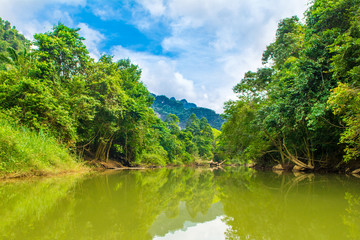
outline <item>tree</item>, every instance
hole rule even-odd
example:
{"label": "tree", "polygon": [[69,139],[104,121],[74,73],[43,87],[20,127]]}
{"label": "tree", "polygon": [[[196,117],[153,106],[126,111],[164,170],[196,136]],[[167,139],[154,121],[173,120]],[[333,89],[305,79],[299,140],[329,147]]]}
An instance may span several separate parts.
{"label": "tree", "polygon": [[180,129],[178,125],[179,125],[179,119],[176,115],[172,114],[168,114],[168,115],[165,120],[166,124],[167,122],[168,128],[169,128],[171,133],[175,135],[179,135],[180,131]]}
{"label": "tree", "polygon": [[62,81],[70,81],[75,76],[79,74],[85,74],[90,58],[87,49],[83,42],[84,38],[79,36],[79,28],[75,29],[67,27],[64,24],[60,23],[53,27],[53,31],[42,34],[34,34],[35,41],[34,43],[38,48],[36,53],[40,61],[44,63],[45,67],[49,68],[42,72],[50,74],[54,70],[52,77],[58,77]]}
{"label": "tree", "polygon": [[[337,90],[332,91],[337,85],[337,81],[342,81],[355,83],[357,81],[358,49],[357,42],[358,36],[359,0],[339,0],[330,2],[323,0],[315,0],[306,13],[306,23],[302,24],[297,17],[288,18],[280,21],[276,35],[276,40],[268,46],[263,55],[263,62],[271,67],[260,69],[256,72],[250,72],[246,73],[243,80],[235,86],[234,90],[238,95],[238,101],[227,103],[225,110],[225,117],[228,121],[224,125],[218,152],[229,152],[234,155],[243,156],[261,162],[278,162],[284,165],[291,163],[307,169],[312,169],[316,167],[337,167],[341,161],[344,146],[338,142],[342,135],[340,143],[345,143],[355,136],[343,137],[347,134],[342,132],[341,119],[330,110],[328,103],[332,104],[335,112],[340,108],[335,104],[340,104],[341,100],[353,102],[342,98],[342,92],[357,92],[341,85]],[[355,127],[357,123],[349,120],[348,115],[344,114],[342,120]],[[329,103],[330,94],[333,95]],[[232,143],[236,146],[227,146]],[[256,130],[258,134],[251,132]]]}

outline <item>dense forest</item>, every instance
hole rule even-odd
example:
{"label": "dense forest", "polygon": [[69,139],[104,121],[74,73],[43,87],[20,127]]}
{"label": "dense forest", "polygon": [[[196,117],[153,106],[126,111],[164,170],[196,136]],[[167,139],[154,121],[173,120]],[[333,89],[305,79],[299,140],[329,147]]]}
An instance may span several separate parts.
{"label": "dense forest", "polygon": [[194,114],[200,119],[204,117],[208,120],[210,126],[218,130],[220,130],[223,123],[224,123],[224,119],[218,114],[213,110],[206,108],[201,107],[197,107],[197,105],[193,103],[189,103],[186,99],[177,100],[173,97],[169,98],[163,95],[158,96],[153,94],[155,99],[151,107],[154,109],[155,113],[159,115],[162,120],[165,120],[168,114],[172,114],[176,115],[179,119],[179,125],[183,130],[186,126],[187,121],[192,114]]}
{"label": "dense forest", "polygon": [[[303,20],[295,16],[279,21],[275,42],[267,46],[262,58],[263,67],[254,72],[249,71],[233,89],[239,99],[226,102],[223,117],[225,121],[220,132],[211,127],[206,118],[193,111],[197,107],[185,101],[166,98],[178,112],[179,117],[168,109],[162,108],[163,121],[157,116],[155,111],[161,108],[155,99],[164,100],[164,96],[155,98],[141,81],[141,69],[127,58],[115,62],[112,56],[104,55],[97,61],[90,57],[79,31],[58,23],[50,32],[34,34],[34,41],[28,41],[7,21],[0,20],[0,172],[37,171],[62,168],[71,169],[78,167],[82,159],[100,162],[115,160],[126,166],[145,165],[191,164],[200,160],[226,161],[230,163],[244,163],[249,162],[265,166],[277,165],[281,168],[296,168],[304,170],[333,169],[353,169],[359,167],[360,147],[360,0],[338,0],[334,1],[316,0],[311,2]],[[187,114],[179,114],[184,108]],[[219,128],[220,123],[216,123],[215,128]]]}
{"label": "dense forest", "polygon": [[266,47],[262,57],[263,67],[254,72],[250,71],[246,73],[241,81],[233,89],[239,98],[235,101],[226,102],[224,116],[227,121],[223,127],[219,148],[216,153],[219,158],[226,158],[235,161],[252,161],[258,164],[271,165],[280,164],[284,168],[295,165],[299,169],[342,169],[358,167],[360,154],[360,4],[360,0],[338,0],[334,1],[314,0],[305,14],[304,22],[295,16],[281,20],[278,26],[275,41]]}
{"label": "dense forest", "polygon": [[139,164],[154,165],[179,164],[188,164],[198,160],[212,160],[216,130],[212,129],[205,118],[199,120],[194,114],[190,116],[184,129],[180,130],[178,117],[171,114],[162,122],[151,108],[154,98],[141,81],[141,69],[126,59],[114,62],[111,56],[104,55],[97,62],[90,57],[82,38],[79,34],[79,29],[72,29],[60,23],[54,26],[51,32],[35,34],[33,42],[29,43],[9,22],[1,20],[0,29],[1,42],[0,101],[0,142],[1,172],[9,172],[39,170],[63,167],[74,167],[75,161],[71,160],[75,155],[79,159],[90,159],[96,161],[116,160],[124,165],[131,166]]}

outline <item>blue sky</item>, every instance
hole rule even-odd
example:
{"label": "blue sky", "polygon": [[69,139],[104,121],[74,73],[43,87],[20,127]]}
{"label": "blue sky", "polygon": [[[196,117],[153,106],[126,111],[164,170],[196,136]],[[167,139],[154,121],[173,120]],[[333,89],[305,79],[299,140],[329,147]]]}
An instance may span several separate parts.
{"label": "blue sky", "polygon": [[21,32],[27,37],[31,39],[34,33],[50,31],[54,24],[61,22],[71,27],[81,27],[81,35],[87,38],[85,42],[92,57],[96,59],[103,54],[111,54],[116,59],[129,58],[143,70],[142,80],[151,92],[181,99],[184,98],[201,106],[210,108],[222,113],[223,102],[235,97],[231,88],[240,81],[246,71],[255,70],[261,66],[261,56],[267,45],[274,40],[276,28],[280,19],[296,15],[303,19],[303,14],[307,7],[307,0],[125,0],[121,1],[77,0],[1,0],[0,17],[11,22]]}

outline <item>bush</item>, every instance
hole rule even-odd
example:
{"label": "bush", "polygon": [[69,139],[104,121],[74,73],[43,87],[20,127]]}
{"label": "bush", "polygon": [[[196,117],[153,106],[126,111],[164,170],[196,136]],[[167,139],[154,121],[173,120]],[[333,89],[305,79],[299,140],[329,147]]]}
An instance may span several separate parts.
{"label": "bush", "polygon": [[12,172],[24,173],[34,171],[45,171],[47,172],[62,171],[81,168],[81,164],[77,162],[75,157],[71,155],[69,151],[66,147],[59,144],[55,138],[40,131],[39,133],[31,130],[25,127],[14,124],[12,124],[0,114],[0,173],[14,173]]}
{"label": "bush", "polygon": [[142,164],[144,164],[152,166],[165,166],[166,164],[166,159],[162,156],[157,154],[151,153],[147,153],[143,154],[141,161]]}

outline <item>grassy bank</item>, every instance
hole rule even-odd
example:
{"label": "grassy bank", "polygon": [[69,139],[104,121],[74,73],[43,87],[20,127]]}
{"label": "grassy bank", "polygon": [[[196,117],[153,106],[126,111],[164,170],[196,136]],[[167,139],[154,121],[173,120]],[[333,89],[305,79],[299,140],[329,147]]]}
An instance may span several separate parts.
{"label": "grassy bank", "polygon": [[51,174],[69,171],[76,171],[81,170],[85,167],[75,157],[71,155],[68,149],[57,142],[55,138],[41,132],[39,133],[30,130],[24,127],[15,125],[4,119],[0,119],[0,176],[12,174],[24,175],[47,174]]}

